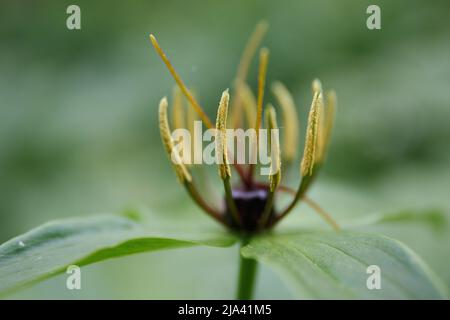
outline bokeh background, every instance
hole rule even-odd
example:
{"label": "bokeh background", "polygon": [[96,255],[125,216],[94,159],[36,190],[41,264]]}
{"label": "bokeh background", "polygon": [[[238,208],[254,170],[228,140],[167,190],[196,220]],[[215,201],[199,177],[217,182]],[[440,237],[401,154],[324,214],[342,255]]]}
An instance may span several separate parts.
{"label": "bokeh background", "polygon": [[[157,103],[162,96],[170,94],[174,83],[148,41],[149,32],[155,34],[186,82],[196,89],[200,100],[213,119],[221,91],[230,86],[245,42],[259,19],[266,19],[271,26],[263,44],[272,50],[267,81],[281,80],[294,94],[303,123],[311,100],[310,81],[319,76],[325,87],[337,90],[339,102],[337,120],[327,164],[311,195],[339,221],[350,218],[359,219],[376,212],[410,211],[443,214],[434,224],[419,222],[400,222],[381,225],[372,229],[403,241],[421,255],[446,285],[450,285],[450,234],[447,222],[450,215],[450,26],[448,1],[338,1],[324,0],[264,1],[63,1],[56,1],[2,1],[0,5],[0,242],[4,241],[48,220],[104,212],[114,212],[142,205],[157,214],[179,216],[189,209],[195,219],[210,221],[192,207],[177,182],[160,144],[157,122]],[[83,268],[83,290],[67,291],[63,275],[13,295],[22,298],[232,298],[235,284],[237,249],[196,248],[136,255]],[[291,298],[291,293],[270,270],[262,268],[256,298]],[[71,31],[66,28],[66,8],[70,3],[81,6],[82,31]],[[366,29],[366,7],[375,3],[381,7],[382,29],[374,31]],[[301,207],[295,216],[282,223],[288,224],[295,219],[325,227],[307,208]],[[256,82],[256,67],[253,63],[249,83],[254,87]]]}

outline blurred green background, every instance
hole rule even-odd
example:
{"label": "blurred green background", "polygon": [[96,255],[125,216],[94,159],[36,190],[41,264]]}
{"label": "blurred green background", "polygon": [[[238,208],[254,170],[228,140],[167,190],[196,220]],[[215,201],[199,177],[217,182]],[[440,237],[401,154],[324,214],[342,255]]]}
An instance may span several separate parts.
{"label": "blurred green background", "polygon": [[[176,217],[186,211],[197,219],[211,223],[191,205],[177,182],[160,144],[157,122],[157,104],[160,98],[171,93],[173,81],[148,41],[148,33],[154,33],[186,82],[195,88],[201,102],[213,119],[221,91],[230,86],[245,42],[259,19],[266,19],[271,26],[263,44],[272,50],[267,81],[281,80],[294,94],[303,123],[311,100],[310,82],[318,76],[326,87],[336,89],[339,102],[335,130],[327,164],[311,195],[339,221],[353,217],[358,219],[375,212],[395,212],[399,210],[437,210],[447,216],[438,229],[418,223],[399,223],[380,226],[370,229],[402,240],[421,255],[446,284],[450,286],[450,231],[446,221],[450,215],[450,26],[448,1],[311,1],[205,1],[2,1],[0,5],[0,238],[1,242],[51,219],[105,212],[115,212],[139,205],[147,207],[153,212]],[[66,291],[64,274],[14,295],[19,298],[231,298],[234,291],[238,248],[226,249],[196,248],[136,255],[83,268],[83,290]],[[262,268],[256,298],[290,298],[291,294],[272,271]],[[82,30],[72,32],[66,28],[66,8],[70,3],[81,6]],[[366,9],[371,3],[381,6],[382,29],[373,31],[366,29]],[[282,223],[288,225],[298,218],[300,223],[324,225],[303,205],[298,214]],[[256,82],[256,66],[254,62],[249,76],[252,87]],[[292,170],[294,181],[298,172]]]}

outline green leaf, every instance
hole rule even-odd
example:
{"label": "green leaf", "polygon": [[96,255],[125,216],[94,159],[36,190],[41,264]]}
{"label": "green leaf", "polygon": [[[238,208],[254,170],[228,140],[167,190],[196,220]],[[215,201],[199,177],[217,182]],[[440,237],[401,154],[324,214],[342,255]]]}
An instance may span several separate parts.
{"label": "green leaf", "polygon": [[[434,276],[421,260],[409,249],[399,242],[383,236],[372,234],[363,234],[351,232],[305,232],[290,234],[269,235],[254,238],[246,247],[242,248],[241,253],[246,257],[255,259],[279,272],[280,274],[301,298],[342,299],[430,299],[445,298],[444,290],[440,288]],[[369,265],[378,265],[381,270],[381,290],[369,290],[366,284],[367,278],[371,275],[366,272]]]}
{"label": "green leaf", "polygon": [[68,265],[76,265],[81,266],[111,258],[142,252],[202,245],[222,247],[230,246],[236,242],[234,236],[219,229],[212,230],[191,228],[191,232],[176,231],[176,235],[168,228],[157,227],[160,231],[153,231],[147,226],[125,216],[111,215],[100,215],[84,218],[77,218],[51,222],[45,224],[7,242],[0,246],[0,294],[4,294],[27,285],[47,278],[65,271]]}
{"label": "green leaf", "polygon": [[419,223],[430,226],[434,231],[443,232],[448,225],[447,219],[443,211],[438,209],[425,209],[423,210],[404,210],[387,213],[379,213],[365,216],[359,219],[353,219],[348,225],[353,227],[374,225],[379,224],[391,224],[398,223],[402,224],[407,223]]}

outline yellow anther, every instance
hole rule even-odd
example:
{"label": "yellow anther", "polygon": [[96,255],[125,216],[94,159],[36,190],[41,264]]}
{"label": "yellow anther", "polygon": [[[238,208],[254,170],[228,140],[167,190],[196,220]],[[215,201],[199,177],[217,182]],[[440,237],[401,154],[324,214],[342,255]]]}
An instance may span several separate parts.
{"label": "yellow anther", "polygon": [[247,76],[249,67],[254,55],[262,40],[268,28],[268,23],[265,21],[260,21],[257,25],[254,31],[249,39],[241,57],[236,77],[236,81],[245,81]]}
{"label": "yellow anther", "polygon": [[322,163],[324,157],[325,151],[325,147],[326,143],[325,138],[325,110],[323,98],[323,96],[320,92],[319,99],[319,117],[317,133],[317,140],[316,153],[314,162],[317,164]]}
{"label": "yellow anther", "polygon": [[185,123],[184,104],[183,97],[182,93],[178,87],[174,87],[173,90],[173,99],[172,118],[172,122],[174,129],[185,128]]}
{"label": "yellow anther", "polygon": [[314,79],[312,83],[312,88],[313,94],[317,92],[322,92],[322,85],[320,80],[318,79]]}
{"label": "yellow anther", "polygon": [[258,84],[257,107],[257,115],[256,119],[255,128],[257,136],[259,135],[259,129],[261,125],[262,111],[265,85],[267,68],[269,56],[269,50],[266,48],[262,48],[260,51],[259,61],[260,60],[258,76]]}
{"label": "yellow anther", "polygon": [[222,94],[218,109],[216,123],[216,136],[215,140],[216,144],[216,151],[220,157],[219,162],[219,173],[220,177],[224,180],[231,177],[231,172],[230,167],[228,162],[227,151],[226,126],[228,109],[229,97],[228,88]]}
{"label": "yellow anther", "polygon": [[298,146],[298,140],[299,122],[297,113],[295,105],[292,96],[285,86],[281,82],[277,82],[272,85],[272,91],[277,99],[282,111],[284,131],[283,156],[286,161],[293,161],[296,157]]}
{"label": "yellow anther", "polygon": [[303,156],[301,164],[301,175],[303,176],[312,175],[315,161],[316,150],[317,146],[317,142],[318,128],[320,116],[320,107],[321,93],[317,92],[314,95],[311,106],[308,118],[308,122],[305,143]]}
{"label": "yellow anther", "polygon": [[167,112],[168,104],[167,99],[164,97],[159,104],[159,124],[160,132],[163,144],[166,151],[175,169],[178,178],[181,183],[191,182],[192,178],[190,174],[185,166],[182,162],[181,158],[177,150],[175,150],[174,143],[173,138],[172,140],[171,132],[168,120],[168,116]]}
{"label": "yellow anther", "polygon": [[196,164],[201,163],[201,159],[198,158],[202,156],[201,154],[196,154],[197,151],[201,149],[202,145],[199,145],[199,141],[197,137],[196,138],[195,126],[195,122],[200,120],[199,116],[193,108],[188,108],[187,111],[186,123],[186,127],[188,130],[190,134],[191,140],[191,150],[187,151],[191,153],[191,164]]}
{"label": "yellow anther", "polygon": [[[254,31],[250,37],[242,54],[238,67],[236,77],[234,83],[236,91],[239,94],[242,85],[245,85],[248,73],[249,68],[255,54],[268,28],[268,23],[265,21],[260,21],[257,25]],[[240,111],[241,107],[241,98],[238,94],[232,101],[231,110],[231,123],[234,128],[240,127],[241,119]],[[254,121],[251,124],[252,127],[254,125]]]}
{"label": "yellow anther", "polygon": [[327,145],[329,144],[333,127],[334,122],[337,103],[337,98],[336,94],[334,90],[332,90],[326,93],[326,102],[325,107],[326,105],[325,127],[325,140]]}
{"label": "yellow anther", "polygon": [[257,106],[256,99],[252,91],[248,85],[244,83],[243,83],[238,92],[239,95],[243,105],[247,122],[247,127],[251,127],[255,124],[256,118],[256,112]]}
{"label": "yellow anther", "polygon": [[324,161],[327,151],[331,136],[332,129],[334,121],[336,104],[336,95],[334,91],[331,91],[326,93],[326,103],[322,103],[323,115],[321,115],[321,121],[320,128],[321,126],[319,137],[319,151],[317,157],[317,163],[321,163]]}

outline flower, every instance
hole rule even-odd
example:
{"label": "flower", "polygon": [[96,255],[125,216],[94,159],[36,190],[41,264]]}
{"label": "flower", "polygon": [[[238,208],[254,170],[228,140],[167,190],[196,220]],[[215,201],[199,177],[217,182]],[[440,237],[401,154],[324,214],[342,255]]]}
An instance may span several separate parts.
{"label": "flower", "polygon": [[[278,130],[277,119],[275,108],[269,103],[263,111],[266,76],[269,58],[269,51],[266,47],[259,50],[258,88],[256,98],[246,82],[249,65],[259,46],[267,27],[266,22],[261,22],[257,26],[248,43],[242,56],[234,83],[234,98],[231,104],[231,116],[228,121],[228,112],[230,101],[229,89],[223,91],[219,104],[215,126],[211,121],[192,93],[181,79],[154,36],[150,35],[151,42],[173,77],[179,88],[174,90],[172,126],[179,129],[185,125],[182,94],[192,107],[188,111],[188,126],[193,125],[192,109],[208,129],[215,129],[215,148],[218,159],[218,172],[224,186],[225,209],[219,209],[207,202],[197,188],[188,164],[183,162],[181,154],[190,150],[176,149],[169,124],[167,97],[162,98],[159,105],[159,125],[163,144],[167,153],[172,160],[175,171],[180,182],[200,208],[217,221],[230,229],[250,234],[271,229],[289,213],[301,200],[308,204],[336,229],[339,229],[337,223],[311,199],[306,196],[308,189],[317,176],[324,162],[331,135],[336,105],[336,94],[332,91],[324,93],[319,79],[312,82],[313,96],[308,118],[303,154],[300,166],[301,179],[297,191],[280,184],[282,177],[281,163],[291,166],[297,157],[299,130],[299,123],[294,100],[286,87],[280,82],[275,82],[271,88],[282,114],[282,122],[284,133],[282,146],[279,142],[278,135],[267,134],[267,144],[270,150],[270,166],[268,183],[255,180],[255,163],[243,164],[229,161],[230,155],[234,159],[227,144],[227,126],[233,128],[243,128],[245,118],[247,126],[256,130],[256,140],[251,146],[251,154],[256,156],[262,137],[260,131],[264,112],[265,127],[270,133]],[[280,192],[288,193],[293,196],[286,208],[279,210],[275,205],[276,196]],[[232,184],[231,168],[234,168],[240,178],[238,182]]]}

